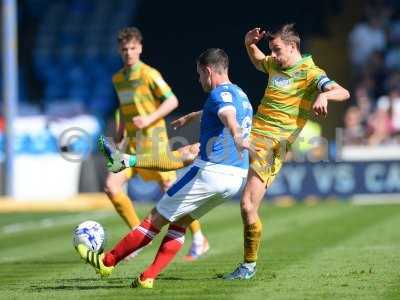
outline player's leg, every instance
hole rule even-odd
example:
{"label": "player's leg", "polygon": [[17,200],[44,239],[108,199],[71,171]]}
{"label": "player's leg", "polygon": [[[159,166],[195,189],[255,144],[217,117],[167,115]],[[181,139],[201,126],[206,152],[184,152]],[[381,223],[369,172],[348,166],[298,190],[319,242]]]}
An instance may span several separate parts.
{"label": "player's leg", "polygon": [[153,208],[149,215],[133,230],[129,233],[110,251],[105,254],[104,261],[105,266],[115,266],[116,264],[127,256],[150,243],[153,239],[160,231],[163,226],[169,223],[163,216],[159,214],[157,210]]}
{"label": "player's leg", "polygon": [[199,143],[184,146],[174,151],[163,153],[159,153],[157,157],[150,153],[137,155],[129,155],[129,166],[134,167],[145,169],[150,169],[160,171],[171,171],[175,170],[180,169],[191,164],[197,156],[199,152]]}
{"label": "player's leg", "polygon": [[[189,250],[188,254],[183,257],[185,261],[192,261],[196,260],[209,251],[210,248],[208,240],[204,235],[201,229],[201,223],[197,220],[193,220],[188,226],[190,231],[192,235],[192,243]],[[174,181],[172,178],[168,178],[168,175],[165,173],[160,173],[162,180],[160,181],[160,185],[161,189],[165,192],[171,187]],[[177,150],[182,154],[197,152],[198,148],[198,144],[193,144],[195,145],[190,145],[183,147]]]}
{"label": "player's leg", "polygon": [[104,189],[105,192],[112,203],[115,209],[128,226],[131,229],[135,227],[140,224],[140,220],[136,213],[132,202],[128,195],[123,191],[123,187],[126,182],[133,176],[133,169],[127,169],[122,172],[116,173],[109,173],[106,182]]}
{"label": "player's leg", "polygon": [[259,217],[258,210],[263,199],[266,189],[265,183],[252,168],[251,170],[250,168],[246,185],[244,189],[241,201],[241,213],[244,226],[244,263],[252,263],[256,262],[261,239],[262,224]]}
{"label": "player's leg", "polygon": [[[167,219],[171,222],[170,226],[166,235],[161,244],[157,254],[153,262],[133,283],[132,287],[152,287],[154,281],[163,269],[172,261],[183,245],[185,229],[195,220],[197,220],[209,211],[222,203],[228,198],[238,192],[243,182],[243,178],[239,178],[235,176],[209,172],[202,170],[201,172],[197,167],[193,167],[179,180],[174,185],[160,201],[157,205],[157,210]],[[218,185],[215,178],[223,179],[224,184]]]}
{"label": "player's leg", "polygon": [[161,243],[157,253],[151,265],[147,267],[145,271],[133,281],[131,286],[135,288],[139,287],[142,288],[152,288],[154,281],[163,270],[170,264],[182,247],[184,243],[186,229],[193,220],[190,216],[185,216],[178,221],[170,224],[168,230]]}
{"label": "player's leg", "polygon": [[[125,162],[120,166],[113,165],[116,170],[128,165],[132,167],[136,166],[144,169],[165,170],[173,170],[181,168],[193,161],[199,152],[199,143],[184,146],[175,151],[171,152],[170,155],[164,154],[159,154],[157,160],[151,154],[131,155],[119,153],[112,141],[110,139],[103,137],[99,137],[99,148],[106,158],[110,165],[121,160]],[[193,240],[188,254],[184,258],[185,260],[190,261],[196,260],[209,250],[209,244],[208,240],[201,231],[201,224],[196,220],[191,223],[189,227],[192,234]],[[159,183],[162,191],[166,191],[171,185],[173,181],[171,180],[166,180]]]}
{"label": "player's leg", "polygon": [[169,223],[169,221],[159,214],[156,209],[153,209],[147,217],[136,228],[131,231],[113,247],[110,251],[101,254],[92,251],[82,244],[78,245],[77,250],[83,260],[93,266],[102,277],[109,276],[116,265],[123,259],[132,253],[148,245],[159,232],[163,226]]}
{"label": "player's leg", "polygon": [[279,143],[275,142],[266,141],[257,153],[253,154],[246,184],[243,193],[241,201],[241,212],[244,229],[244,261],[231,273],[224,277],[229,280],[236,279],[250,279],[256,274],[256,264],[258,257],[258,252],[260,247],[262,232],[262,224],[258,214],[258,210],[261,204],[267,187],[273,182],[281,168],[282,164],[282,153],[280,153]]}
{"label": "player's leg", "polygon": [[[210,248],[208,240],[203,233],[201,229],[201,223],[197,220],[193,220],[188,227],[192,235],[192,243],[190,248],[188,254],[183,257],[184,260],[189,261],[193,261],[199,259],[203,255],[208,252]],[[176,177],[174,176],[176,172],[159,172],[159,184],[162,191],[165,192],[170,188],[175,181]],[[190,151],[187,146],[178,151]],[[188,146],[191,147],[191,145]]]}
{"label": "player's leg", "polygon": [[[245,178],[229,175],[220,175],[219,179],[225,179],[227,183],[225,192],[216,197],[212,197],[208,199],[201,204],[197,209],[190,213],[190,215],[194,221],[190,223],[189,228],[196,226],[196,222],[204,215],[217,206],[224,202],[225,200],[238,192]],[[203,240],[201,240],[196,243],[195,234],[193,234],[194,239],[188,253],[184,258],[184,259],[188,261],[192,261],[201,258],[202,255],[206,254],[209,249],[208,239],[204,236]]]}
{"label": "player's leg", "polygon": [[[195,191],[201,192],[203,187],[198,177],[199,171],[199,167],[192,167],[176,181],[174,185],[168,190],[157,204],[156,207],[156,211],[166,219],[172,223],[186,215],[192,208],[190,195]],[[132,282],[132,287],[147,288],[153,288],[153,283],[159,273],[175,256],[183,244],[185,231],[186,227],[174,226],[170,225],[167,233],[163,240],[152,264],[138,277]]]}
{"label": "player's leg", "polygon": [[137,155],[132,155],[123,153],[118,150],[112,140],[103,136],[101,136],[98,141],[99,150],[102,152],[106,159],[109,170],[113,172],[118,172],[124,169],[131,167],[161,171],[168,171],[180,169],[190,164],[197,157],[199,150],[199,145],[198,143],[182,147],[175,151],[157,154],[157,157],[150,153]]}
{"label": "player's leg", "polygon": [[265,183],[260,178],[257,173],[250,169],[245,187],[243,193],[241,201],[241,211],[244,228],[243,234],[244,234],[244,262],[238,266],[235,271],[225,276],[225,279],[231,280],[232,279],[249,279],[255,275],[256,269],[256,264],[258,252],[260,246],[262,230],[262,224],[258,215],[258,209],[265,193]]}
{"label": "player's leg", "polygon": [[[201,169],[193,166],[182,176],[174,184],[157,204],[156,209],[162,215],[172,223],[173,223],[187,215],[197,207],[197,203],[202,200],[213,195],[210,190],[203,181],[201,177]],[[174,225],[177,227],[170,227],[167,234],[161,244],[157,254],[152,264],[133,282],[132,287],[152,287],[152,284],[161,270],[173,259],[183,243],[182,239],[186,227]]]}
{"label": "player's leg", "polygon": [[201,224],[199,220],[194,220],[188,226],[190,231],[192,235],[192,243],[189,249],[189,251],[183,258],[184,260],[189,261],[193,261],[198,259],[203,255],[207,253],[210,249],[210,247],[209,242],[207,238],[203,233],[201,229]]}

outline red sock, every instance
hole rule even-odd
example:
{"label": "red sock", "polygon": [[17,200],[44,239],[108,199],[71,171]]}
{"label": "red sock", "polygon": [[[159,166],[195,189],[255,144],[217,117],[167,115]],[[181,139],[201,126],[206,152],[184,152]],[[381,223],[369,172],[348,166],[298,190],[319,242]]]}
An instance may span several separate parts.
{"label": "red sock", "polygon": [[129,233],[110,251],[106,253],[104,257],[103,262],[105,266],[114,266],[120,261],[134,251],[147,245],[159,232],[158,228],[153,227],[149,220],[145,219],[141,224]]}
{"label": "red sock", "polygon": [[167,233],[162,242],[155,258],[153,262],[141,275],[141,280],[149,278],[155,279],[159,274],[173,259],[179,251],[184,243],[185,233],[185,228],[174,225],[170,225]]}

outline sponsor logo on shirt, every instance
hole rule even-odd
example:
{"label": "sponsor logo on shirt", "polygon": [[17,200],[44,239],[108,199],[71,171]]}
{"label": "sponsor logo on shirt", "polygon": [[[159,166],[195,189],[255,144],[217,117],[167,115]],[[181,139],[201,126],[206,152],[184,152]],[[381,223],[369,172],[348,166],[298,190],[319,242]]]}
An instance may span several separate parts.
{"label": "sponsor logo on shirt", "polygon": [[228,103],[232,102],[232,94],[229,92],[221,92],[220,97],[221,95],[221,97],[224,102],[228,102]]}
{"label": "sponsor logo on shirt", "polygon": [[118,92],[118,97],[121,104],[128,104],[132,103],[134,94],[130,91],[122,91]]}
{"label": "sponsor logo on shirt", "polygon": [[140,86],[142,82],[139,78],[139,80],[130,80],[129,83],[130,87],[134,89],[135,89],[139,86]]}
{"label": "sponsor logo on shirt", "polygon": [[271,78],[272,85],[279,88],[286,88],[290,86],[291,82],[290,78],[287,77],[282,75],[276,75]]}

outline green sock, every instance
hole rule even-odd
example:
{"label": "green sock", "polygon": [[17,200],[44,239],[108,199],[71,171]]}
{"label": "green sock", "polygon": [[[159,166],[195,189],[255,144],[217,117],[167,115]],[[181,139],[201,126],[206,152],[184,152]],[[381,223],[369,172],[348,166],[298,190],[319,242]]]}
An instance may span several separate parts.
{"label": "green sock", "polygon": [[129,167],[135,167],[137,162],[137,156],[135,155],[130,155],[129,158]]}

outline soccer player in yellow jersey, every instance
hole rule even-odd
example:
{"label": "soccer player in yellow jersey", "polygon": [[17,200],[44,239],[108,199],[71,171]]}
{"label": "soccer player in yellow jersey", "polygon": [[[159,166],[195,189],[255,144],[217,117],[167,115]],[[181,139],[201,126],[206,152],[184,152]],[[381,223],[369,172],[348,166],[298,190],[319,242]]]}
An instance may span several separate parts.
{"label": "soccer player in yellow jersey", "polygon": [[[285,157],[286,150],[296,138],[308,119],[312,111],[317,115],[325,116],[328,111],[328,101],[343,101],[349,99],[349,92],[338,84],[328,78],[324,71],[315,65],[311,55],[301,55],[300,50],[300,36],[294,31],[293,24],[284,26],[274,33],[268,33],[257,28],[249,31],[245,36],[245,46],[250,59],[256,69],[268,75],[268,82],[265,92],[253,121],[251,135],[251,163],[241,202],[241,211],[244,227],[244,261],[231,273],[227,275],[224,279],[249,279],[255,276],[257,256],[261,239],[262,225],[258,215],[258,210],[266,190],[271,184],[280,170]],[[264,37],[268,37],[271,54],[267,56],[257,47],[257,43]]]}
{"label": "soccer player in yellow jersey", "polygon": [[[119,100],[119,106],[120,118],[117,141],[121,141],[125,136],[131,153],[142,154],[150,154],[156,157],[170,150],[164,117],[178,106],[178,100],[168,85],[157,70],[144,63],[139,59],[142,52],[142,34],[136,27],[129,27],[121,30],[118,35],[118,42],[119,50],[124,66],[111,78]],[[131,229],[141,224],[131,200],[122,190],[123,185],[136,174],[140,174],[145,181],[154,180],[158,182],[162,190],[166,191],[176,179],[175,171],[163,172],[141,169],[129,168],[119,173],[109,173],[106,182],[105,191],[119,214]],[[193,242],[189,253],[186,257],[187,260],[194,260],[206,252],[209,248],[207,239],[203,235],[198,221],[194,221],[190,226],[193,236]]]}

